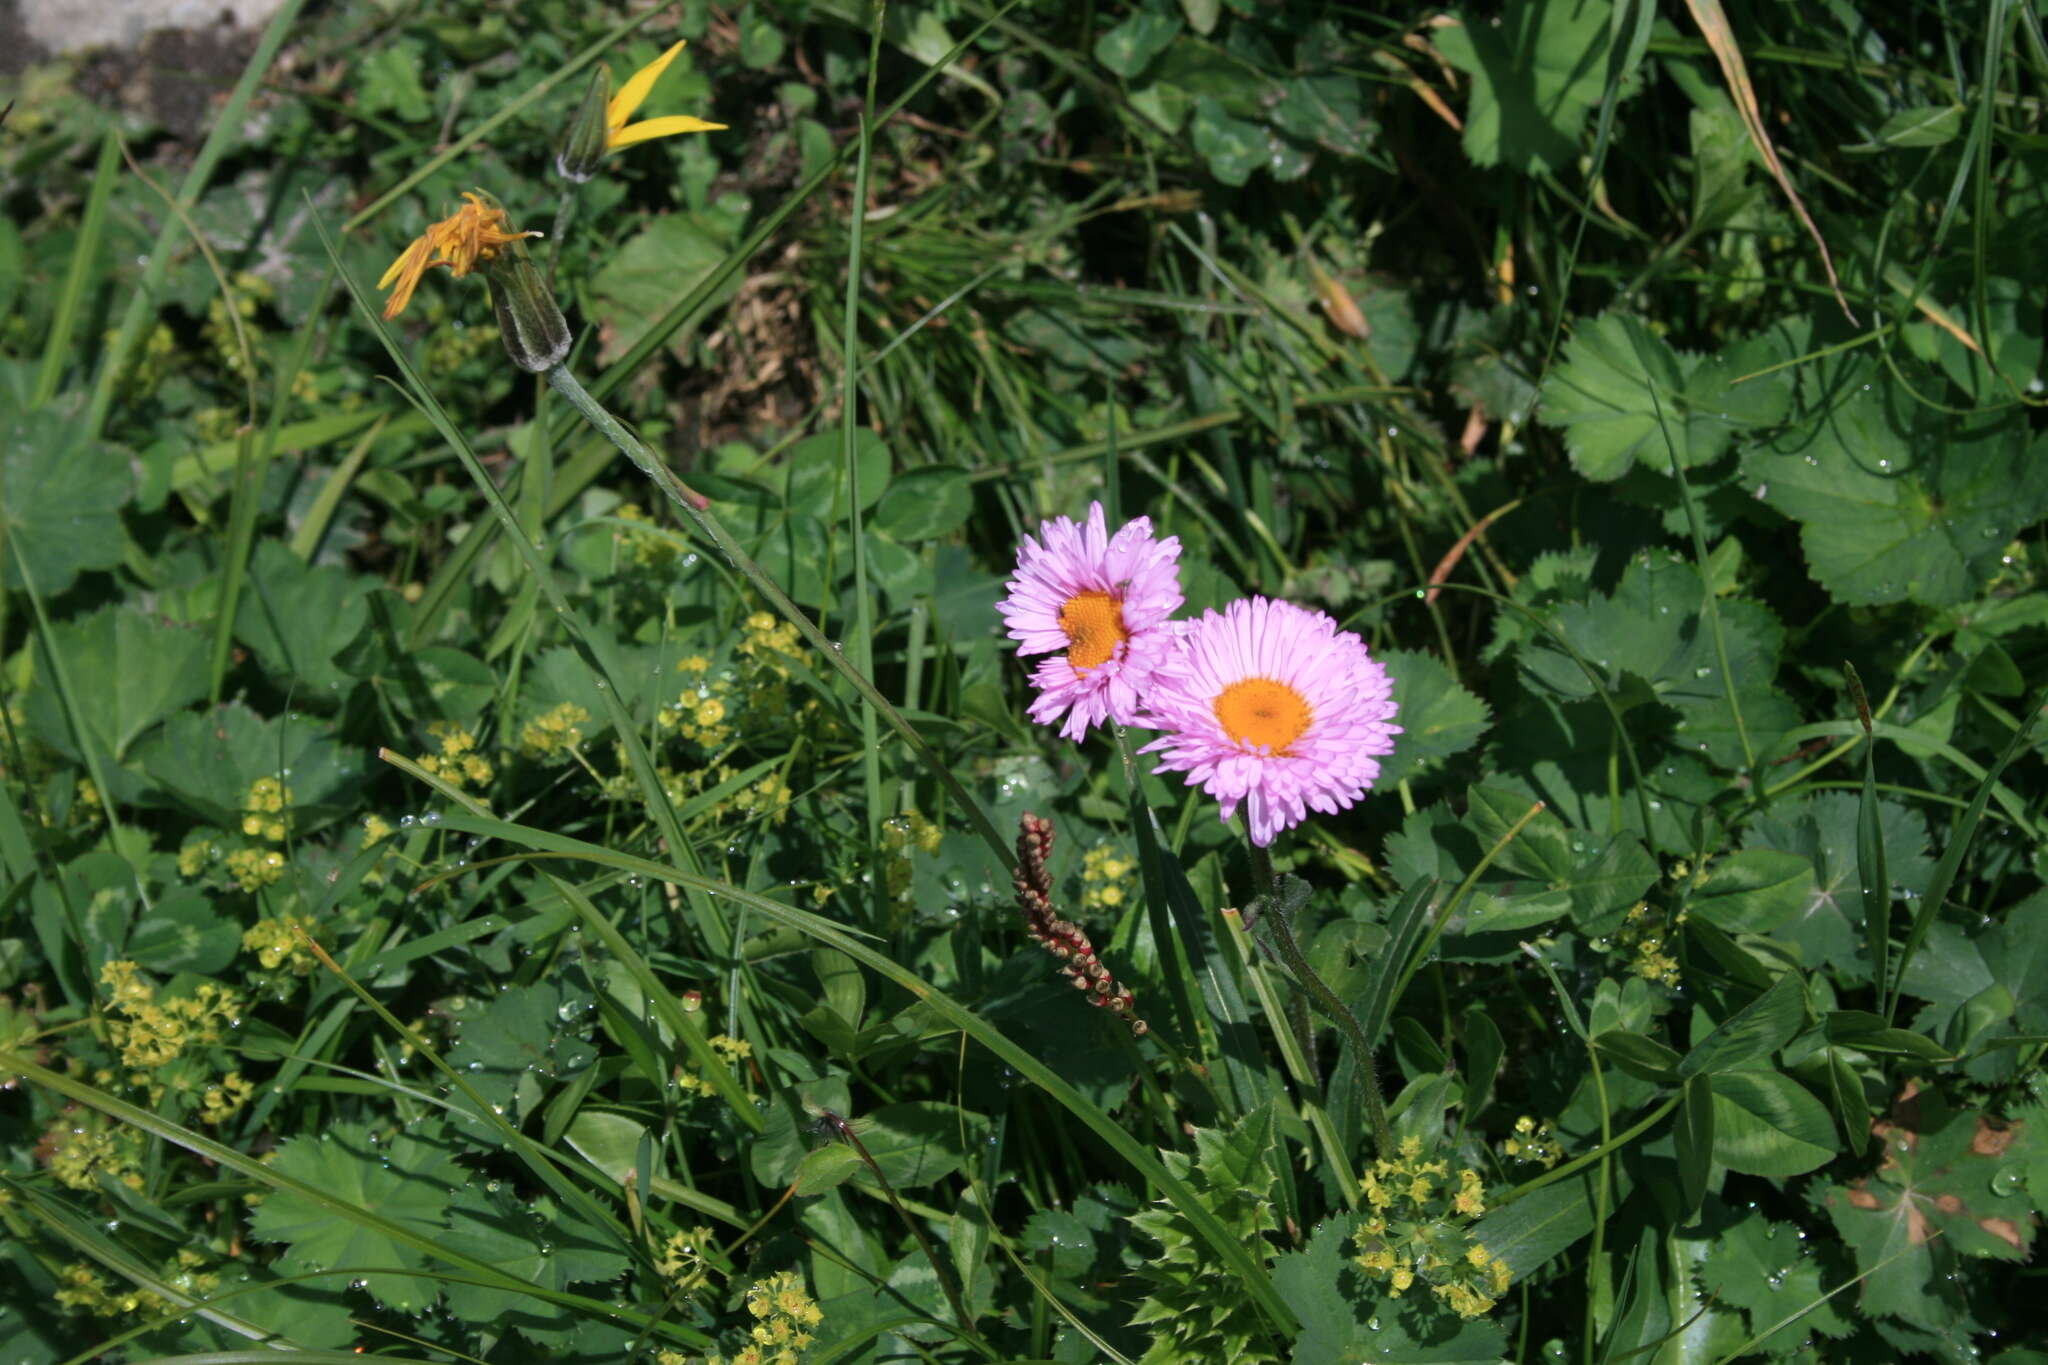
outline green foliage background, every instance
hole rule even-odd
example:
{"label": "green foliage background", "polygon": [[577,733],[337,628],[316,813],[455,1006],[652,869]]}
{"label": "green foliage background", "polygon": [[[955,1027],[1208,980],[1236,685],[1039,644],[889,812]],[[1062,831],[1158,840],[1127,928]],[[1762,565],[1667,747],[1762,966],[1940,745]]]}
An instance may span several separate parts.
{"label": "green foliage background", "polygon": [[[1230,0],[684,3],[665,9],[395,1],[299,7],[190,66],[205,107],[154,97],[119,55],[46,61],[5,80],[0,147],[0,967],[0,1358],[31,1364],[276,1349],[426,1360],[736,1360],[758,1327],[772,1360],[2039,1361],[2029,1258],[2048,1199],[2048,901],[2039,670],[2048,646],[2048,458],[2041,427],[2048,49],[2036,6],[1833,7],[1528,0],[1444,10]],[[1095,499],[1180,537],[1191,610],[1257,591],[1331,612],[1389,664],[1407,727],[1375,793],[1275,847],[1314,893],[1293,927],[1317,973],[1366,1026],[1409,1160],[1480,1173],[1487,1208],[1417,1225],[1507,1264],[1511,1287],[1476,1316],[1362,1265],[1374,1211],[1361,1060],[1236,914],[1258,894],[1242,845],[1204,797],[1025,721],[1026,679],[993,614],[1018,537]],[[438,272],[388,327],[367,289],[409,240],[476,186],[533,229],[578,339],[569,367],[707,502],[724,546],[500,348],[482,289]],[[716,118],[729,132],[644,143],[566,196],[552,153],[597,60],[621,78],[680,37],[691,41],[642,112]],[[1007,842],[1025,810],[1054,820],[1057,901],[1135,995],[1143,1036],[1079,998],[1017,918]]]}

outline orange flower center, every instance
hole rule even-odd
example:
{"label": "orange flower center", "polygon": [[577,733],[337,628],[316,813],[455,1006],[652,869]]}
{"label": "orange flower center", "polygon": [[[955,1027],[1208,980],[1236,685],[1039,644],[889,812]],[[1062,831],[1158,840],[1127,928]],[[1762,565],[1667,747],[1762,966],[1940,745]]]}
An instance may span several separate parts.
{"label": "orange flower center", "polygon": [[1263,748],[1273,755],[1285,754],[1289,746],[1302,735],[1312,721],[1313,711],[1304,697],[1288,685],[1267,678],[1250,678],[1230,684],[1212,702],[1213,712],[1228,735],[1241,745]]}
{"label": "orange flower center", "polygon": [[1127,638],[1119,600],[1105,592],[1087,591],[1070,598],[1061,609],[1059,623],[1069,641],[1068,660],[1077,672],[1085,674],[1110,660],[1119,644]]}

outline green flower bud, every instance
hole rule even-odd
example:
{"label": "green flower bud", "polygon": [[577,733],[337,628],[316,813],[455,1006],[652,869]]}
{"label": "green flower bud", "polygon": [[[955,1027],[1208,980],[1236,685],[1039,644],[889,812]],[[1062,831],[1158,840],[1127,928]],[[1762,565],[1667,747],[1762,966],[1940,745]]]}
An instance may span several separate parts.
{"label": "green flower bud", "polygon": [[596,70],[573,120],[557,150],[556,167],[559,175],[578,184],[585,183],[594,176],[608,149],[608,107],[611,97],[609,68],[601,63]]}
{"label": "green flower bud", "polygon": [[569,353],[573,336],[547,282],[522,246],[516,243],[486,264],[485,272],[502,339],[510,359],[521,368],[537,374],[555,368]]}

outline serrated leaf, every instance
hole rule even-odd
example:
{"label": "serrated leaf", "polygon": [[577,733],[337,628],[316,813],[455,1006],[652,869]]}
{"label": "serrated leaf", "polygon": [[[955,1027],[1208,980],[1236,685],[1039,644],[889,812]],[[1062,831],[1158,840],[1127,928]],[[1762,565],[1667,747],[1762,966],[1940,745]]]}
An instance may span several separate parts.
{"label": "serrated leaf", "polygon": [[121,562],[125,539],[119,512],[130,496],[132,481],[128,452],[84,437],[82,424],[62,409],[47,407],[14,411],[0,420],[0,585],[11,591],[25,587],[21,569],[24,562],[36,591],[46,599],[66,591],[82,572],[112,568]]}
{"label": "serrated leaf", "polygon": [[369,616],[367,597],[376,580],[334,567],[306,565],[280,541],[266,539],[259,542],[249,565],[248,579],[236,613],[235,632],[293,692],[295,703],[334,703],[351,678],[339,665],[339,658],[361,632]]}
{"label": "serrated leaf", "polygon": [[[48,643],[61,656],[72,690],[71,701],[88,743],[116,761],[150,728],[205,694],[207,639],[200,631],[161,624],[133,608],[109,606],[82,619],[54,625]],[[66,754],[78,755],[79,749],[55,689],[47,656],[39,647],[36,658],[38,677],[27,696],[26,709],[30,732]]]}
{"label": "serrated leaf", "polygon": [[1659,474],[1669,474],[1674,451],[1682,469],[1708,464],[1722,456],[1735,433],[1777,424],[1789,414],[1792,390],[1784,374],[1747,378],[1783,357],[1783,342],[1771,332],[1734,345],[1702,361],[1682,357],[1637,318],[1612,311],[1580,326],[1544,382],[1538,416],[1545,424],[1564,429],[1575,469],[1593,481],[1613,481],[1638,464]]}
{"label": "serrated leaf", "polygon": [[[429,1240],[439,1235],[443,1215],[462,1174],[444,1147],[402,1134],[382,1144],[372,1142],[367,1127],[343,1122],[316,1136],[293,1137],[279,1146],[275,1168],[352,1206],[380,1216]],[[334,1215],[331,1210],[289,1191],[274,1191],[257,1207],[250,1223],[251,1235],[261,1240],[291,1244],[280,1266],[302,1271],[333,1269],[344,1273],[367,1267],[420,1267],[425,1258],[413,1244]],[[386,1273],[360,1275],[366,1288],[381,1304],[414,1313],[431,1305],[439,1293],[434,1281],[413,1276]]]}
{"label": "serrated leaf", "polygon": [[[1870,963],[1858,929],[1862,916],[1857,894],[1855,858],[1858,797],[1848,793],[1827,793],[1765,812],[1753,820],[1744,834],[1745,848],[1770,848],[1800,855],[1810,864],[1811,877],[1793,914],[1771,930],[1774,939],[1797,946],[1803,963],[1812,968],[1824,966],[1845,986],[1869,981]],[[1896,802],[1881,801],[1878,813],[1892,879],[1898,886],[1914,893],[1925,889],[1934,864],[1926,856],[1928,837],[1923,817]]]}
{"label": "serrated leaf", "polygon": [[1838,602],[1865,606],[1907,601],[1940,606],[1964,602],[1999,570],[2005,544],[2048,512],[2048,449],[2034,440],[2024,418],[1972,422],[1929,421],[1913,428],[1886,406],[1896,400],[1888,384],[1865,384],[1820,418],[1747,455],[1743,472],[1761,499],[1801,525],[1801,543],[1811,574]]}
{"label": "serrated leaf", "polygon": [[[552,981],[503,989],[479,1016],[463,1022],[460,1041],[445,1054],[449,1065],[462,1072],[471,1086],[515,1124],[543,1098],[550,1085],[571,1080],[592,1064],[597,1054],[584,1035],[594,1018],[593,1002],[587,993]],[[451,1097],[458,1106],[466,1106],[466,1096]]]}
{"label": "serrated leaf", "polygon": [[[1773,1223],[1759,1214],[1749,1213],[1730,1227],[1716,1229],[1700,1271],[1701,1288],[1725,1304],[1744,1311],[1753,1333],[1765,1333],[1756,1348],[1773,1356],[1794,1352],[1812,1331],[1835,1339],[1849,1334],[1854,1325],[1837,1307],[1843,1296],[1829,1298],[1820,1267],[1803,1232],[1789,1224]],[[1795,1314],[1800,1316],[1780,1328],[1776,1325]]]}
{"label": "serrated leaf", "polygon": [[1565,167],[1575,155],[1586,117],[1601,99],[1611,35],[1611,7],[1605,0],[1549,1],[1509,7],[1495,22],[1480,18],[1435,30],[1434,43],[1447,62],[1471,76],[1471,95],[1465,120],[1464,149],[1473,163],[1482,166],[1502,165],[1526,175]]}
{"label": "serrated leaf", "polygon": [[[455,1251],[490,1264],[520,1280],[551,1290],[564,1290],[570,1283],[609,1280],[624,1272],[632,1262],[623,1249],[613,1244],[609,1233],[546,1195],[522,1199],[497,1180],[464,1184],[451,1201],[442,1243]],[[543,1318],[560,1313],[554,1306],[512,1290],[453,1281],[446,1286],[447,1309],[456,1316],[476,1324],[496,1323],[521,1311]]]}
{"label": "serrated leaf", "polygon": [[341,748],[328,725],[295,716],[261,717],[239,700],[203,711],[172,716],[160,732],[137,749],[137,761],[160,790],[206,823],[230,829],[238,828],[251,784],[259,777],[277,776],[291,793],[291,831],[300,834],[333,820],[361,777],[361,758]]}
{"label": "serrated leaf", "polygon": [[1489,708],[1478,697],[1454,681],[1442,663],[1430,656],[1407,650],[1389,650],[1378,656],[1393,678],[1392,697],[1398,706],[1397,719],[1404,731],[1396,738],[1394,753],[1382,760],[1378,784],[1385,786],[1409,776],[1425,764],[1469,749],[1484,734],[1490,719]]}

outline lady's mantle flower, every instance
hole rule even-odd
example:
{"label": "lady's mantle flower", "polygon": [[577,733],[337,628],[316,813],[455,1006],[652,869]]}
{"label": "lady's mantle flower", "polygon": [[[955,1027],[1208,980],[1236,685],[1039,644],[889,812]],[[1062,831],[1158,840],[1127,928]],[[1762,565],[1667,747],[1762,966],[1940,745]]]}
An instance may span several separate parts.
{"label": "lady's mantle flower", "polygon": [[1389,723],[1397,711],[1388,675],[1356,634],[1338,631],[1331,617],[1284,602],[1254,597],[1232,602],[1223,614],[1212,610],[1181,628],[1180,647],[1152,677],[1141,724],[1168,732],[1144,748],[1164,755],[1156,771],[1181,771],[1219,800],[1226,822],[1244,802],[1253,843],[1268,846],[1281,830],[1302,822],[1309,807],[1329,814],[1353,804],[1379,775],[1377,757],[1389,754],[1399,727]]}
{"label": "lady's mantle flower", "polygon": [[645,101],[662,74],[687,43],[679,41],[654,60],[633,74],[606,106],[606,147],[613,149],[663,137],[688,133],[724,130],[726,126],[687,116],[665,116],[628,124],[628,120]]}
{"label": "lady's mantle flower", "polygon": [[394,262],[377,284],[380,289],[397,285],[382,314],[387,321],[395,318],[405,309],[425,272],[436,265],[447,265],[456,278],[467,275],[498,255],[501,249],[524,238],[541,236],[538,232],[511,230],[506,210],[494,200],[477,192],[464,192],[465,204],[452,216],[430,225]]}
{"label": "lady's mantle flower", "polygon": [[1138,720],[1140,695],[1155,671],[1173,651],[1173,628],[1168,619],[1182,604],[1176,560],[1181,549],[1177,538],[1155,539],[1149,519],[1140,516],[1109,537],[1101,504],[1094,503],[1084,527],[1063,516],[1041,524],[1039,538],[1026,537],[1018,549],[1016,575],[1008,582],[1009,596],[997,604],[1021,655],[1050,654],[1032,674],[1039,695],[1028,711],[1034,721],[1049,725],[1066,712],[1061,736],[1075,740],[1106,718],[1122,725]]}

